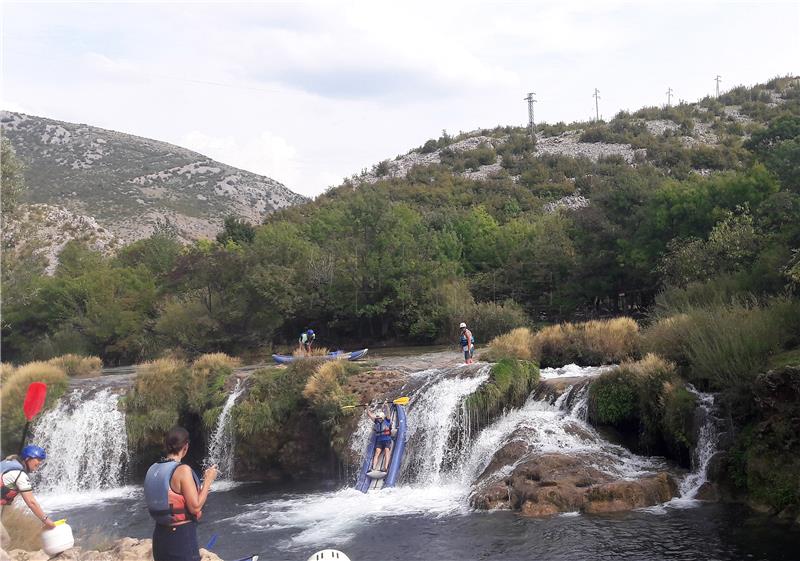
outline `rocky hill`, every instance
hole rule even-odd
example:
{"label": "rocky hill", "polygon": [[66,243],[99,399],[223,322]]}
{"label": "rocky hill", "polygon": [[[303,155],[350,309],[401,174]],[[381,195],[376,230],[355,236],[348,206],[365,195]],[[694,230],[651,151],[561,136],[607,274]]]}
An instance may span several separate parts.
{"label": "rocky hill", "polygon": [[609,121],[539,124],[534,139],[530,140],[527,129],[520,127],[498,127],[494,129],[481,129],[452,136],[445,134],[391,160],[385,160],[347,180],[349,187],[386,180],[409,181],[413,171],[427,168],[441,169],[475,181],[509,181],[532,189],[550,201],[544,205],[545,211],[586,206],[588,202],[575,182],[576,178],[568,174],[542,181],[541,173],[524,173],[536,167],[537,161],[551,168],[575,166],[559,164],[567,159],[595,162],[605,159],[619,159],[632,166],[652,164],[677,177],[684,177],[691,173],[703,175],[740,167],[743,156],[739,148],[753,131],[763,127],[769,120],[787,109],[787,101],[800,98],[800,78],[789,76],[749,88],[737,87],[717,98],[707,97],[695,103],[682,102],[676,106],[646,107],[633,113],[622,111]]}
{"label": "rocky hill", "polygon": [[307,200],[276,181],[217,162],[195,152],[162,142],[86,125],[69,123],[12,112],[2,111],[0,117],[3,136],[9,139],[18,157],[25,165],[26,194],[24,202],[62,207],[68,212],[87,217],[125,243],[148,236],[158,224],[170,223],[184,241],[212,237],[218,232],[226,216],[233,215],[258,224],[270,212]]}

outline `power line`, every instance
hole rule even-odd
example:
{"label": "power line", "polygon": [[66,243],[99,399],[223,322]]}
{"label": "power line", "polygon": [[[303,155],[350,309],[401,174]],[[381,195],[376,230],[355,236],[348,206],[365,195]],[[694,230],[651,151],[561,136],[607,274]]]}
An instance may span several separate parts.
{"label": "power line", "polygon": [[667,107],[670,107],[671,105],[671,99],[673,92],[672,88],[670,87],[668,87],[668,89],[666,93],[667,95]]}
{"label": "power line", "polygon": [[528,122],[529,133],[532,139],[534,137],[535,133],[534,108],[533,104],[537,102],[534,98],[536,92],[530,92],[524,100],[528,101],[528,106],[529,124]]}
{"label": "power line", "polygon": [[598,100],[600,99],[599,92],[600,91],[596,88],[595,88],[593,96],[595,98],[596,106],[596,121],[599,121],[599,104]]}

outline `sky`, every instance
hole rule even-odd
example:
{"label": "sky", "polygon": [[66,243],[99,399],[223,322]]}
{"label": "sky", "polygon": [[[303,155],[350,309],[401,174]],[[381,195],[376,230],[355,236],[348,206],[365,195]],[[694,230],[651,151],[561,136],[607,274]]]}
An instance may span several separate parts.
{"label": "sky", "polygon": [[561,1],[359,2],[9,2],[2,3],[0,108],[66,121],[83,123],[173,143],[199,152],[224,163],[277,179],[295,192],[312,197],[380,161],[404,153],[441,134],[527,123],[527,92],[536,92],[536,122],[589,120],[595,113],[594,89],[598,88],[600,115],[608,119],[619,111],[666,104],[668,87],[676,100],[695,101],[714,92],[716,75],[721,76],[721,90],[764,82],[776,76],[800,75],[800,0],[770,1]]}

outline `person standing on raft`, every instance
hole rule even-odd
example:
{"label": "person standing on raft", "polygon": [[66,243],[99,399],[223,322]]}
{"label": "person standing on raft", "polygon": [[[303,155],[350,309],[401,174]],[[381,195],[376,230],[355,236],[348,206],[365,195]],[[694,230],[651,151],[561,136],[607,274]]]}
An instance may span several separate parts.
{"label": "person standing on raft", "polygon": [[[392,428],[390,419],[386,419],[386,414],[383,409],[379,409],[374,413],[367,409],[367,414],[374,424],[374,430],[377,435],[376,439],[375,448],[372,464],[372,471],[377,470],[384,471],[388,468],[392,450]],[[382,452],[386,458],[380,459]]]}
{"label": "person standing on raft", "polygon": [[182,461],[189,449],[189,432],[182,427],[173,427],[165,437],[166,458],[151,465],[146,475],[144,485],[144,493],[149,513],[156,523],[153,535],[153,561],[201,561],[196,530],[197,522],[202,516],[202,510],[206,502],[212,484],[218,474],[216,464],[205,470],[202,485],[193,469]]}
{"label": "person standing on raft", "polygon": [[465,364],[473,364],[474,346],[474,339],[472,333],[467,327],[466,323],[461,322],[459,326],[460,330],[460,344],[464,353]]}

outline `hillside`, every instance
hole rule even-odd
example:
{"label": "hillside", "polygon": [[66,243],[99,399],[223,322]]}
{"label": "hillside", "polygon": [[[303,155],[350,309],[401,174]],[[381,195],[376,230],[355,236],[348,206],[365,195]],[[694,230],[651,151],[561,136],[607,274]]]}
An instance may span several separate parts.
{"label": "hillside", "polygon": [[195,152],[162,142],[86,125],[69,123],[12,112],[2,111],[0,115],[1,132],[11,143],[18,157],[25,165],[26,192],[23,201],[61,207],[88,220],[94,219],[102,227],[115,235],[124,243],[149,236],[158,224],[171,223],[181,239],[190,240],[213,237],[219,231],[225,216],[235,215],[257,224],[270,212],[307,200],[276,181],[217,162]]}
{"label": "hillside", "polygon": [[[385,180],[413,180],[413,173],[422,169],[443,170],[476,181],[509,181],[531,189],[544,198],[555,199],[563,197],[567,205],[573,205],[582,188],[574,183],[580,174],[546,173],[541,167],[559,168],[563,158],[594,163],[605,160],[620,160],[634,167],[649,163],[675,177],[685,177],[690,173],[705,175],[718,171],[740,167],[744,156],[741,145],[751,134],[781,112],[788,111],[786,101],[796,100],[800,91],[800,77],[785,77],[752,88],[738,87],[716,98],[708,97],[695,103],[684,103],[669,107],[645,107],[632,114],[622,111],[609,121],[546,124],[538,124],[534,141],[524,127],[497,127],[431,139],[421,146],[391,160],[385,160],[347,181],[346,187]],[[560,205],[549,205],[550,211]]]}

